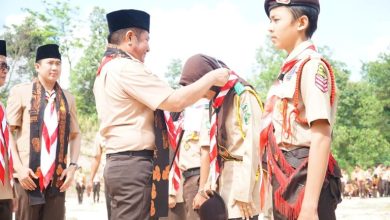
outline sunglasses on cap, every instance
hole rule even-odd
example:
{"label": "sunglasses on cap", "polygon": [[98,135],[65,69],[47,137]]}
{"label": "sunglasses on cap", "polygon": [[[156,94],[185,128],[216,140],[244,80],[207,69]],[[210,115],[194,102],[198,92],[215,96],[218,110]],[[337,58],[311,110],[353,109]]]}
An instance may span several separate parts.
{"label": "sunglasses on cap", "polygon": [[9,70],[10,68],[9,64],[8,66],[7,63],[3,62],[1,62],[0,65],[0,69],[3,70]]}

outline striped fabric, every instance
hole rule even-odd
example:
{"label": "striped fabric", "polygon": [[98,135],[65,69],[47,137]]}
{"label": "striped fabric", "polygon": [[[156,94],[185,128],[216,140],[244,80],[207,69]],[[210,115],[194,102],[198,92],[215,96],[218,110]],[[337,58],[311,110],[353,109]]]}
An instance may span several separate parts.
{"label": "striped fabric", "polygon": [[215,189],[216,183],[220,173],[220,167],[217,159],[218,155],[217,138],[217,113],[219,109],[222,105],[225,97],[228,92],[233,88],[238,79],[237,75],[233,72],[230,72],[229,80],[228,81],[221,89],[217,96],[213,101],[213,106],[214,110],[212,115],[211,118],[210,125],[211,123],[210,134],[210,150],[209,154],[210,162],[210,170],[208,180],[211,185],[212,189]]}
{"label": "striped fabric", "polygon": [[40,187],[42,192],[46,188],[50,182],[55,170],[55,163],[57,147],[58,123],[58,119],[57,112],[55,108],[55,102],[56,94],[54,91],[50,93],[46,91],[46,98],[48,102],[45,108],[44,115],[44,119],[42,127],[41,155],[41,166]]}
{"label": "striped fabric", "polygon": [[177,150],[180,134],[183,130],[183,121],[182,117],[179,117],[179,120],[175,123],[172,118],[170,112],[166,111],[164,111],[164,116],[167,128],[168,134],[168,140],[173,151],[177,151],[173,159],[172,167],[171,168],[169,174],[170,181],[169,182],[173,184],[173,189],[177,192],[180,186],[181,175],[180,170],[178,165],[179,163],[179,150],[178,148]]}
{"label": "striped fabric", "polygon": [[0,180],[4,186],[5,180],[5,172],[7,172],[5,165],[5,160],[6,154],[8,157],[8,167],[9,177],[11,185],[13,185],[12,177],[13,175],[13,162],[11,150],[11,147],[9,147],[9,132],[8,125],[6,121],[5,113],[4,108],[1,104],[0,107],[0,119],[1,123],[0,126],[1,130],[0,137]]}

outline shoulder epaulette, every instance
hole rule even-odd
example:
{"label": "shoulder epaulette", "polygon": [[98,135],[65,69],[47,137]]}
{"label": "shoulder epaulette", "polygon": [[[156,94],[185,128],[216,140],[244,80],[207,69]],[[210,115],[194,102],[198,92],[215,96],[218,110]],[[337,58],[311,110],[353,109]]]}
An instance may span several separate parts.
{"label": "shoulder epaulette", "polygon": [[239,82],[238,82],[234,85],[234,89],[237,95],[240,96],[245,90],[245,88],[243,84]]}

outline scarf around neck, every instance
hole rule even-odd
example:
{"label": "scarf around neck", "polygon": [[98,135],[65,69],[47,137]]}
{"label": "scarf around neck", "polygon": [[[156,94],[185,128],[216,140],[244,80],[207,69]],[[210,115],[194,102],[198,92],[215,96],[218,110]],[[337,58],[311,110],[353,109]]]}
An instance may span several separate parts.
{"label": "scarf around neck", "polygon": [[[53,111],[56,111],[58,119],[58,126],[56,130],[57,134],[52,134],[56,137],[57,143],[56,148],[55,161],[53,165],[54,172],[51,177],[50,187],[44,187],[44,177],[41,170],[41,151],[47,149],[42,149],[42,141],[47,145],[47,138],[44,137],[44,117],[45,109],[47,104],[45,88],[42,85],[37,78],[33,80],[31,104],[30,117],[30,157],[29,166],[39,178],[33,180],[38,187],[34,190],[29,192],[30,205],[42,204],[45,203],[45,199],[44,192],[48,189],[50,194],[57,195],[61,193],[59,189],[64,181],[59,179],[64,169],[66,169],[67,159],[67,151],[70,129],[70,113],[68,104],[64,93],[58,83],[56,83],[53,90],[55,91],[56,95],[54,102],[54,107]],[[54,141],[50,136],[49,143]]]}

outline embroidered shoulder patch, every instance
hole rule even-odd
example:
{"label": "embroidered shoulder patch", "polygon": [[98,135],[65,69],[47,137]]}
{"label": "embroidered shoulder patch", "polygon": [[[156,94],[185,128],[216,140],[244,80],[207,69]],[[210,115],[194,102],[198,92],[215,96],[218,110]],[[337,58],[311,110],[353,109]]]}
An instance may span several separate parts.
{"label": "embroidered shoulder patch", "polygon": [[251,116],[251,113],[247,104],[245,104],[241,106],[242,114],[243,114],[243,118],[245,125],[248,125],[249,124],[249,120]]}
{"label": "embroidered shoulder patch", "polygon": [[328,91],[328,76],[324,67],[322,64],[319,64],[317,72],[315,76],[315,83],[316,87],[322,91],[324,93]]}

